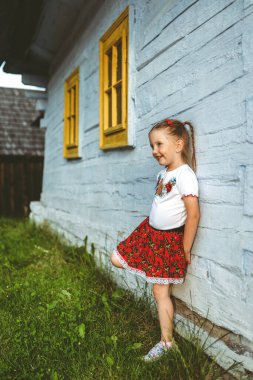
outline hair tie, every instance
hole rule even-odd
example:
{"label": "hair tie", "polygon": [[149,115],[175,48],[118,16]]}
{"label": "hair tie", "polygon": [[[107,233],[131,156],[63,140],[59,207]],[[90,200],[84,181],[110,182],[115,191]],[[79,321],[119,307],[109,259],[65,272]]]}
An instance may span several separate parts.
{"label": "hair tie", "polygon": [[170,119],[165,119],[165,122],[169,125],[173,126],[173,121]]}
{"label": "hair tie", "polygon": [[186,130],[189,130],[190,128],[189,124],[187,123],[189,122],[183,122],[183,125],[186,126]]}

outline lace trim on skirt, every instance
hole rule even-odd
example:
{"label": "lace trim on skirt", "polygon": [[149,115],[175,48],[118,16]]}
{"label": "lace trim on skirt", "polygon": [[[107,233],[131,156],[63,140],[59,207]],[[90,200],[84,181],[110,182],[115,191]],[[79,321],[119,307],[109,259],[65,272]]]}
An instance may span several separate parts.
{"label": "lace trim on skirt", "polygon": [[151,277],[147,276],[144,271],[140,270],[139,269],[130,267],[123,258],[122,258],[117,249],[114,249],[113,252],[119,260],[123,267],[130,272],[140,276],[146,280],[148,282],[152,283],[167,284],[171,283],[176,284],[181,284],[184,282],[184,278],[176,279],[178,278],[167,278]]}

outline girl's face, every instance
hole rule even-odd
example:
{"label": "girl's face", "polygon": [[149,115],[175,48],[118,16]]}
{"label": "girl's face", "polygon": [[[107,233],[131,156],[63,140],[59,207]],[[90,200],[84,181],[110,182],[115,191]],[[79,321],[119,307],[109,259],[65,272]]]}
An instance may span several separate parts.
{"label": "girl's face", "polygon": [[176,136],[169,135],[165,130],[161,130],[157,129],[152,131],[149,136],[150,144],[152,150],[152,154],[154,158],[158,161],[160,165],[164,165],[167,166],[172,164],[178,161],[181,157],[182,144],[182,140],[178,140]]}

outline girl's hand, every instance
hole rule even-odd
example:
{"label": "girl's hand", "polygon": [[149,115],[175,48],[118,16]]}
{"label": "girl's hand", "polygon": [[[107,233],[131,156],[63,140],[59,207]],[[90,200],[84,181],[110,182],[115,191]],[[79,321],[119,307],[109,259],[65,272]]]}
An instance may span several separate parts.
{"label": "girl's hand", "polygon": [[184,251],[186,260],[188,263],[189,265],[191,262],[191,253],[189,250],[188,252]]}

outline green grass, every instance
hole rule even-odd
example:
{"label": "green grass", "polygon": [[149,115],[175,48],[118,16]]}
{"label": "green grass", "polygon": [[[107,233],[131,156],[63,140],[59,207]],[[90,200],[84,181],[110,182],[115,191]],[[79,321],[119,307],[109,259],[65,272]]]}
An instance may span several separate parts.
{"label": "green grass", "polygon": [[151,314],[150,301],[145,295],[138,301],[129,290],[120,289],[112,280],[109,271],[98,269],[93,258],[94,250],[87,252],[87,237],[82,247],[74,247],[64,243],[60,236],[52,231],[47,224],[37,226],[28,220],[0,218],[0,332],[1,336],[0,357],[0,379],[8,380],[67,379],[76,380],[107,379],[130,380],[134,379],[157,380],[202,380],[209,380],[221,378],[222,370],[209,359],[196,339],[194,344],[175,335],[177,346],[157,362],[147,364],[140,361],[139,357],[146,353],[160,338],[159,321]]}

